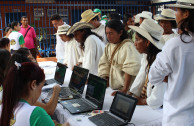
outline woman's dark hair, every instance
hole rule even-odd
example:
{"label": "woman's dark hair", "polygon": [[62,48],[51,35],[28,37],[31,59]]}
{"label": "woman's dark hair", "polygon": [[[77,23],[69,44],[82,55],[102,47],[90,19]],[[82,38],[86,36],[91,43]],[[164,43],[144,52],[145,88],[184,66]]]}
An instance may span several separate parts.
{"label": "woman's dark hair", "polygon": [[[150,42],[150,44],[148,46],[146,51],[147,55],[147,59],[148,63],[146,69],[146,71],[147,69],[149,73],[149,68],[152,64],[156,58],[156,55],[162,50],[159,49],[154,45]],[[145,41],[148,40],[140,34],[136,32],[136,35]]]}
{"label": "woman's dark hair", "polygon": [[14,65],[10,68],[3,84],[3,90],[2,109],[0,123],[1,126],[9,126],[10,124],[10,120],[18,104],[20,99],[29,95],[29,83],[30,83],[34,80],[36,80],[36,84],[38,85],[42,82],[44,81],[45,77],[43,70],[37,65],[31,62],[27,62],[29,63],[23,63],[22,62],[21,67],[18,68]]}
{"label": "woman's dark hair", "polygon": [[29,49],[25,47],[22,47],[20,48],[15,52],[18,53],[24,56],[28,57],[30,54],[30,50]]}
{"label": "woman's dark hair", "polygon": [[105,30],[107,26],[108,27],[114,30],[118,33],[121,33],[119,32],[123,31],[123,33],[120,37],[120,40],[123,41],[123,40],[128,38],[128,36],[126,30],[124,28],[124,24],[120,23],[122,22],[118,20],[113,20],[109,21],[106,25],[105,28]]}
{"label": "woman's dark hair", "polygon": [[5,72],[5,76],[7,74],[11,66],[13,66],[15,63],[15,61],[19,63],[28,62],[33,62],[26,56],[24,55],[26,54],[23,55],[19,53],[17,53],[17,52],[13,54],[7,64]]}
{"label": "woman's dark hair", "polygon": [[3,30],[6,34],[11,28],[12,27],[4,27]]}
{"label": "woman's dark hair", "polygon": [[110,19],[111,17],[111,20],[119,20],[120,22],[121,18],[121,15],[117,13],[111,13],[109,16]]}
{"label": "woman's dark hair", "polygon": [[133,25],[139,27],[141,25],[138,23],[136,23]]}
{"label": "woman's dark hair", "polygon": [[123,24],[126,25],[127,25],[128,20],[131,18],[133,18],[133,16],[129,14],[125,14],[123,18]]}
{"label": "woman's dark hair", "polygon": [[9,60],[11,56],[11,55],[9,51],[4,49],[0,49],[0,87],[2,85],[4,80],[5,74],[5,70]]}
{"label": "woman's dark hair", "polygon": [[18,25],[19,22],[15,21],[14,20],[11,24],[11,28],[14,29],[14,27]]}
{"label": "woman's dark hair", "polygon": [[6,31],[4,30],[8,27],[4,27],[3,30],[4,33]]}
{"label": "woman's dark hair", "polygon": [[9,38],[6,38],[4,37],[0,39],[0,48],[4,48],[8,46],[10,42]]}
{"label": "woman's dark hair", "polygon": [[72,40],[74,37],[74,35],[73,34],[69,34],[68,37],[70,37]]}
{"label": "woman's dark hair", "polygon": [[177,24],[175,20],[171,20],[173,21],[170,21],[172,28],[175,28],[173,29],[177,28]]}
{"label": "woman's dark hair", "polygon": [[186,18],[180,21],[178,25],[178,27],[182,32],[180,37],[182,41],[182,42],[187,43],[183,40],[183,36],[182,35],[184,34],[189,35],[189,31],[193,33],[194,33],[194,17],[193,19],[194,15],[194,9],[192,9],[180,8],[182,12],[185,12],[186,10],[189,11],[189,15],[188,18]]}
{"label": "woman's dark hair", "polygon": [[102,37],[95,33],[90,30],[92,29],[87,28],[83,29],[77,31],[84,32],[84,34],[82,39],[83,43],[82,41],[80,45],[82,47],[80,48],[84,50],[85,46],[84,47],[84,43],[88,36],[93,35],[97,36],[101,41],[103,40]]}

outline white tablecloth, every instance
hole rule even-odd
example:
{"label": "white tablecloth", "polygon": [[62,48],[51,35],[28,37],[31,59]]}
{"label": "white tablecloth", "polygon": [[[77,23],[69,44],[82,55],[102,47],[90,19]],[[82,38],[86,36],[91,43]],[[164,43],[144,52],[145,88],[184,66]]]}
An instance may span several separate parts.
{"label": "white tablecloth", "polygon": [[[157,110],[154,110],[149,107],[150,106],[144,105],[146,106],[141,106],[137,105],[130,123],[134,123],[137,126],[162,126],[162,111],[161,109]],[[70,114],[67,110],[63,108],[61,104],[58,104],[54,115],[58,120],[61,123],[63,123],[67,121],[69,122],[71,126],[96,126],[91,122],[89,121],[88,117],[90,117],[87,113],[83,114],[75,115]],[[40,62],[39,64],[41,68],[43,68],[47,79],[53,78],[54,76],[55,71],[56,63],[51,61],[46,61],[48,62]],[[114,97],[110,94],[114,91],[110,88],[106,88],[106,93],[104,101],[103,110],[107,110],[108,111],[111,105],[113,98]],[[67,69],[63,86],[68,86],[68,85],[72,72],[71,70]],[[41,97],[43,100],[46,96],[46,94],[44,93],[42,93]],[[83,96],[85,96],[85,94],[87,86],[85,86]]]}

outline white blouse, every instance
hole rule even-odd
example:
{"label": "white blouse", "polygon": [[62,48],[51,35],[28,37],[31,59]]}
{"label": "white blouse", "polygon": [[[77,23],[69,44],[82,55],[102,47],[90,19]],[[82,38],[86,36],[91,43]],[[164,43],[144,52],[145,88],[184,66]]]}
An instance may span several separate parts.
{"label": "white blouse", "polygon": [[149,76],[149,80],[152,84],[157,85],[164,84],[162,83],[165,77],[168,76],[168,79],[167,90],[165,91],[163,109],[163,125],[166,126],[194,126],[194,97],[193,99],[194,93],[194,39],[194,34],[191,33],[191,36],[189,36],[183,35],[183,39],[188,42],[185,43],[181,41],[180,37],[177,37],[169,40],[164,46],[161,52],[158,54],[156,59],[152,65],[150,69]]}
{"label": "white blouse", "polygon": [[94,35],[89,35],[91,36],[88,36],[84,44],[85,44],[84,52],[83,56],[82,67],[90,70],[89,71],[89,72],[95,75],[99,74],[98,73],[98,66],[99,60],[101,57],[103,53],[105,46],[104,42],[103,44],[102,42],[98,37]]}

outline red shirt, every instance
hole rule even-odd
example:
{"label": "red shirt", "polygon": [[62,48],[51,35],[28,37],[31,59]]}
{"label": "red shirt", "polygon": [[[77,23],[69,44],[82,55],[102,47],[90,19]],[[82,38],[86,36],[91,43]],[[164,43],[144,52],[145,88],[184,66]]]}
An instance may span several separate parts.
{"label": "red shirt", "polygon": [[21,30],[19,32],[24,36],[29,28],[31,29],[29,30],[25,38],[24,39],[25,43],[25,47],[27,47],[29,49],[35,48],[34,43],[34,38],[36,38],[36,34],[35,31],[33,27],[30,28],[30,27],[29,24],[27,28],[24,28],[21,24]]}

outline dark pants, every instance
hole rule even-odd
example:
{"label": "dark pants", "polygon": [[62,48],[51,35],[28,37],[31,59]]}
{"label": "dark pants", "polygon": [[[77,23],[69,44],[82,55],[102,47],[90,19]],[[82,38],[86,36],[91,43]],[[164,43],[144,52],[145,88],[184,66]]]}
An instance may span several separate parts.
{"label": "dark pants", "polygon": [[32,55],[35,59],[36,60],[37,53],[36,55],[36,49],[34,47],[33,49],[29,49]]}

